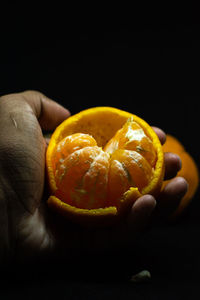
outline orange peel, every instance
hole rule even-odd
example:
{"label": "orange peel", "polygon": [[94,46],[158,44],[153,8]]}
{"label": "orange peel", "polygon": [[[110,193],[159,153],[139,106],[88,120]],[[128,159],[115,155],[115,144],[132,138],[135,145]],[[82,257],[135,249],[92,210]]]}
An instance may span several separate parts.
{"label": "orange peel", "polygon": [[[112,224],[119,220],[128,212],[135,201],[141,196],[147,194],[158,195],[161,189],[164,175],[164,155],[162,147],[157,135],[148,123],[139,117],[126,111],[111,107],[94,107],[82,111],[70,117],[57,127],[51,137],[46,154],[46,162],[48,179],[50,191],[50,196],[47,202],[49,207],[71,220],[83,224],[94,224],[103,225]],[[111,150],[115,145],[116,140],[121,141],[119,132],[125,130],[126,124],[130,119],[141,128],[143,135],[147,137],[151,142],[152,146],[151,150],[145,150],[140,146],[135,145],[131,139],[132,147],[138,148],[138,156],[142,152],[153,152],[145,158],[151,162],[152,170],[152,174],[149,180],[140,188],[136,186],[131,186],[121,195],[116,204],[113,200],[102,207],[92,208],[77,207],[71,202],[66,199],[62,199],[59,195],[60,191],[58,185],[55,174],[57,166],[55,162],[59,160],[58,156],[55,152],[60,142],[64,139],[75,134],[86,134],[92,137],[90,141],[92,147],[99,147],[110,154],[112,160],[112,151],[119,151],[113,154],[121,159],[123,164],[125,152],[133,151],[126,147],[123,153],[121,149],[126,146],[121,145],[119,149]],[[144,142],[144,147],[148,147],[148,143]],[[129,159],[126,160],[129,167],[130,167]],[[128,132],[126,132],[128,137]]]}
{"label": "orange peel", "polygon": [[[182,163],[182,167],[180,171],[178,172],[176,177],[179,176],[185,178],[188,183],[188,190],[187,192],[181,200],[177,208],[172,214],[169,218],[174,219],[181,215],[185,210],[188,206],[193,198],[198,188],[199,184],[199,171],[196,163],[193,157],[188,153],[183,145],[178,139],[173,136],[169,134],[167,134],[166,141],[164,145],[163,146],[163,151],[166,152],[172,152],[176,154],[178,154],[181,159]],[[167,180],[163,182],[162,190],[166,186],[169,181],[170,180]]]}

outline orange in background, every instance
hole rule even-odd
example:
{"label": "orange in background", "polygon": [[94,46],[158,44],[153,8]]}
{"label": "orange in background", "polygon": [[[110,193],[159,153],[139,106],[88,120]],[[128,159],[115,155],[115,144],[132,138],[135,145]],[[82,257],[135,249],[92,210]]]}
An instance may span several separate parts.
{"label": "orange in background", "polygon": [[[166,143],[163,146],[164,153],[165,152],[172,152],[179,155],[182,161],[182,167],[180,171],[178,172],[177,176],[180,176],[185,178],[189,185],[188,191],[182,199],[178,207],[172,216],[174,218],[180,215],[185,209],[191,201],[195,194],[197,190],[199,183],[199,172],[196,164],[194,160],[191,155],[187,152],[186,151],[183,145],[174,137],[170,135],[167,135]],[[163,184],[163,188],[165,187],[168,182],[169,181],[164,181]]]}

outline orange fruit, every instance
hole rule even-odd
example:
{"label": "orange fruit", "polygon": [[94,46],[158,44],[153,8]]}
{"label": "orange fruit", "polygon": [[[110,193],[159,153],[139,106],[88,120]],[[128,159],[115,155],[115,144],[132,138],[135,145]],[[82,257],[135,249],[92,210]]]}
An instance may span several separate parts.
{"label": "orange fruit", "polygon": [[[164,153],[165,152],[172,152],[176,154],[178,154],[181,159],[182,163],[182,167],[180,171],[178,172],[177,176],[180,176],[185,178],[189,185],[188,190],[184,197],[182,198],[180,203],[178,207],[171,217],[174,218],[180,215],[185,209],[191,201],[195,194],[197,190],[199,183],[199,173],[198,168],[192,156],[187,152],[182,144],[175,137],[168,134],[167,137],[166,142],[163,146]],[[163,184],[163,188],[164,188],[169,181],[164,181]]]}
{"label": "orange fruit", "polygon": [[57,127],[51,138],[46,155],[46,161],[49,184],[51,195],[48,200],[49,207],[77,222],[87,224],[98,224],[102,225],[112,223],[120,219],[128,211],[136,199],[141,196],[148,193],[156,196],[161,190],[164,172],[164,160],[163,149],[157,136],[151,127],[142,119],[130,113],[111,107],[95,107],[83,111],[69,118]]}

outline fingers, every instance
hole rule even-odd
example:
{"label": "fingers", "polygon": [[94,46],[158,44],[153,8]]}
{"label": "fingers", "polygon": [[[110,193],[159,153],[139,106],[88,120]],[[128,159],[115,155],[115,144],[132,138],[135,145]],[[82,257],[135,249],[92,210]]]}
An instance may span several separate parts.
{"label": "fingers", "polygon": [[179,156],[173,153],[167,152],[164,154],[165,160],[165,178],[163,179],[167,180],[172,178],[176,176],[178,171],[181,169],[182,165],[181,160]]}
{"label": "fingers", "polygon": [[137,231],[141,231],[148,221],[150,217],[156,206],[156,201],[154,197],[150,195],[144,195],[136,200],[136,201],[133,205],[131,210],[127,218],[127,224],[130,229],[133,229]]}
{"label": "fingers", "polygon": [[[168,217],[178,206],[181,200],[187,191],[188,185],[185,179],[181,177],[177,177],[173,179],[171,178],[175,177],[182,166],[181,160],[179,156],[173,153],[168,152],[164,154],[165,162],[165,174],[164,179],[167,180],[172,179],[165,187],[161,193],[157,202],[156,208],[152,215],[153,219],[160,219]],[[166,142],[166,134],[160,129],[156,127],[152,127],[158,136],[162,145]]]}
{"label": "fingers", "polygon": [[39,92],[35,91],[26,91],[22,93],[21,93],[25,99],[29,104],[33,110],[43,130],[52,130],[56,127],[63,121],[70,116],[70,112],[65,108],[56,102],[46,97],[46,96]]}
{"label": "fingers", "polygon": [[160,141],[162,145],[165,143],[166,139],[166,135],[164,131],[157,127],[153,127],[155,126],[152,127],[156,134],[157,134]]}
{"label": "fingers", "polygon": [[161,193],[161,196],[162,200],[167,199],[171,198],[170,197],[175,199],[175,198],[179,199],[183,197],[187,191],[188,187],[188,183],[187,182],[183,177],[176,177],[169,182]]}
{"label": "fingers", "polygon": [[186,194],[188,187],[187,181],[181,177],[176,177],[169,182],[165,187],[156,201],[154,197],[150,195],[145,195],[136,200],[132,207],[131,211],[127,218],[127,224],[129,228],[135,231],[140,232],[150,220],[154,219],[154,221],[159,219],[162,220],[171,215],[172,212],[175,211],[184,195]]}
{"label": "fingers", "polygon": [[161,218],[169,216],[178,206],[181,200],[186,193],[188,189],[188,184],[186,180],[182,177],[177,177],[173,179],[165,186],[158,199],[157,204],[155,215],[156,217]]}
{"label": "fingers", "polygon": [[[181,169],[182,165],[181,160],[179,156],[173,153],[168,152],[166,153],[165,154],[165,180],[170,179],[176,176],[178,171]],[[166,139],[166,134],[160,128],[156,127],[152,127],[156,134],[157,134],[162,145],[165,143]]]}
{"label": "fingers", "polygon": [[[132,207],[130,212],[125,220],[124,220],[114,227],[103,229],[98,230],[93,238],[93,248],[91,244],[90,249],[94,250],[92,251],[101,249],[106,250],[118,250],[134,243],[136,238],[144,228],[150,217],[150,216],[156,205],[156,201],[153,196],[149,195],[145,195],[136,200]],[[86,236],[83,241],[87,241]]]}

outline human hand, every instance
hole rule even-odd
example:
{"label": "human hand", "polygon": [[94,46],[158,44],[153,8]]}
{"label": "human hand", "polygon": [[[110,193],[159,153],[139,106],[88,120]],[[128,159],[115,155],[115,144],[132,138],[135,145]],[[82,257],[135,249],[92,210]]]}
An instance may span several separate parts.
{"label": "human hand", "polygon": [[[132,242],[150,218],[153,212],[158,215],[167,214],[176,207],[187,189],[187,184],[183,178],[174,178],[166,187],[157,200],[150,195],[142,196],[134,203],[130,212],[123,224],[104,229],[82,228],[71,223],[51,213],[46,206],[45,177],[45,153],[47,144],[41,130],[53,130],[65,119],[70,115],[69,111],[40,93],[33,91],[27,91],[22,93],[6,95],[0,98],[0,123],[1,127],[0,136],[0,247],[0,260],[15,258],[24,260],[39,255],[56,255],[70,251],[102,251],[124,246],[128,243]],[[176,155],[168,153],[165,157],[166,168],[165,179],[172,178],[180,168],[180,160]],[[159,128],[153,128],[163,144],[165,140],[165,134]]]}

